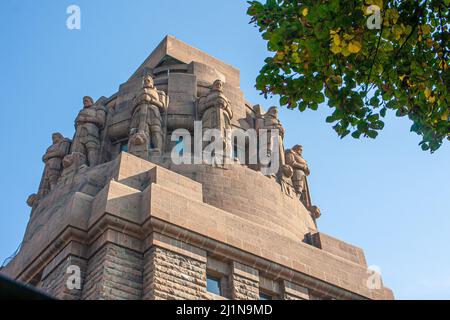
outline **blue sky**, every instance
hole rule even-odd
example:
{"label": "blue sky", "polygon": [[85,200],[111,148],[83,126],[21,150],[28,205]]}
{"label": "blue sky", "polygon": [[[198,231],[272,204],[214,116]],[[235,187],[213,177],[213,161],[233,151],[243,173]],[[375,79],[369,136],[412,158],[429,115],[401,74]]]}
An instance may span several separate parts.
{"label": "blue sky", "polygon": [[[240,69],[241,73],[241,86],[248,100],[268,107],[278,100],[266,101],[254,88],[255,78],[267,54],[265,43],[246,15],[246,2],[241,0],[132,0],[59,1],[49,0],[2,0],[0,4],[0,38],[2,42],[0,53],[0,96],[1,106],[0,145],[2,149],[0,191],[0,257],[2,261],[14,251],[22,239],[30,211],[25,202],[28,195],[37,190],[43,167],[41,157],[51,141],[51,132],[58,131],[70,137],[74,134],[73,121],[81,105],[81,96],[110,96],[139,66],[166,34],[170,34]],[[309,180],[313,200],[322,210],[323,215],[318,222],[321,231],[363,248],[369,264],[379,266],[385,283],[399,299],[450,299],[450,255],[447,247],[450,242],[450,145],[447,141],[434,155],[419,150],[419,136],[409,132],[410,121],[389,115],[385,129],[376,140],[339,139],[325,119],[331,110],[323,104],[318,111],[304,112],[281,110],[280,117],[286,129],[285,146],[301,143],[312,173]],[[81,7],[81,30],[68,30],[65,25],[67,17],[66,9],[71,3]]]}

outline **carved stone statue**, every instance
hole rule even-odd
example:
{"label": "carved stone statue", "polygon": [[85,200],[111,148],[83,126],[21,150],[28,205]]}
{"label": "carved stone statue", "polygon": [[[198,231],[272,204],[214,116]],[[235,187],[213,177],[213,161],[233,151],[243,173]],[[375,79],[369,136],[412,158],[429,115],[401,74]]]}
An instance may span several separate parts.
{"label": "carved stone statue", "polygon": [[61,177],[63,178],[68,175],[72,174],[78,171],[78,170],[87,166],[87,160],[86,155],[79,152],[72,152],[72,153],[66,156],[63,160],[63,171]]}
{"label": "carved stone statue", "polygon": [[[267,135],[268,133],[267,142],[267,152],[269,157],[273,150],[273,146],[274,140],[278,140],[278,144],[280,148],[280,156],[282,153],[282,157],[284,160],[284,151],[282,147],[283,146],[283,142],[285,130],[284,130],[278,117],[278,108],[272,105],[264,115],[260,115],[256,121],[256,129],[258,133],[262,129],[268,130]],[[274,131],[272,131],[276,129],[278,130],[278,134]]]}
{"label": "carved stone statue", "polygon": [[168,98],[164,91],[157,90],[154,84],[153,79],[150,75],[146,75],[143,80],[143,84],[142,88],[134,99],[134,106],[130,129],[129,147],[129,152],[144,159],[148,159],[150,150],[154,154],[158,155],[162,153],[163,147],[162,113],[166,112],[168,105]]}
{"label": "carved stone statue", "polygon": [[76,132],[73,143],[71,153],[80,153],[86,156],[88,165],[92,167],[98,164],[100,147],[100,131],[104,128],[106,119],[106,112],[103,106],[95,106],[92,98],[87,96],[83,98],[84,108],[79,113],[75,121]]}
{"label": "carved stone statue", "polygon": [[222,81],[218,79],[214,81],[209,92],[205,95],[199,97],[197,105],[197,111],[201,118],[203,131],[210,129],[217,129],[221,131],[221,134],[224,144],[223,146],[224,150],[225,155],[230,147],[231,149],[229,138],[227,131],[231,129],[231,120],[233,117],[233,113],[229,99],[224,94]]}
{"label": "carved stone statue", "polygon": [[319,219],[321,216],[321,211],[319,207],[315,206],[310,206],[308,209],[308,210],[310,214],[313,218],[315,220]]}
{"label": "carved stone statue", "polygon": [[[278,108],[272,105],[265,114],[258,113],[255,125],[255,128],[258,134],[259,140],[259,148],[266,147],[266,153],[267,157],[273,160],[274,152],[278,152],[278,164],[281,172],[282,171],[282,167],[285,163],[285,155],[283,142],[284,136],[285,131],[278,117]],[[264,140],[262,140],[262,129],[267,130],[267,139],[265,147],[264,144]],[[275,149],[275,140],[279,146]],[[261,164],[261,171],[266,165]],[[262,160],[260,157],[260,162]]]}
{"label": "carved stone statue", "polygon": [[285,160],[287,165],[291,166],[293,169],[292,183],[296,192],[301,199],[305,197],[306,187],[306,178],[310,173],[307,163],[302,156],[302,152],[303,148],[301,145],[296,145],[291,149],[286,151],[285,156]]}
{"label": "carved stone statue", "polygon": [[26,201],[27,205],[33,209],[34,210],[37,206],[39,203],[40,198],[39,195],[34,193],[29,196]]}
{"label": "carved stone statue", "polygon": [[69,153],[71,141],[69,139],[65,138],[59,133],[53,133],[52,138],[53,144],[48,148],[42,159],[45,165],[43,176],[40,185],[39,189],[38,194],[41,197],[48,193],[51,190],[53,190],[61,174],[63,168],[62,163],[64,157]]}
{"label": "carved stone statue", "polygon": [[293,174],[293,170],[291,166],[284,164],[281,167],[281,169],[278,174],[278,180],[281,186],[281,190],[287,195],[292,198],[296,198],[295,191],[291,184]]}

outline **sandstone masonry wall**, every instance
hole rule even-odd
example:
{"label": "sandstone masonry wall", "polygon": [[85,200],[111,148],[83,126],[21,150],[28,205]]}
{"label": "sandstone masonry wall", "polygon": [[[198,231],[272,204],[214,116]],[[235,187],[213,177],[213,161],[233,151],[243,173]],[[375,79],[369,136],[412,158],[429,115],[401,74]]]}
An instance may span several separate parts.
{"label": "sandstone masonry wall", "polygon": [[108,299],[131,300],[137,300],[141,298],[142,292],[142,270],[143,268],[142,255],[129,249],[111,243],[107,243],[90,258],[87,273],[85,286],[83,292],[83,299],[96,299],[104,300]]}
{"label": "sandstone masonry wall", "polygon": [[144,259],[145,263],[144,286],[144,299],[166,300],[169,299],[175,300],[184,299],[194,300],[199,299],[206,299],[206,263],[162,248],[152,247],[145,255]]}
{"label": "sandstone masonry wall", "polygon": [[[39,283],[37,287],[52,296],[58,299],[67,300],[79,300],[81,297],[81,290],[75,288],[70,291],[67,285],[67,282],[71,273],[68,272],[70,266],[76,266],[80,268],[81,272],[81,279],[83,279],[85,275],[86,266],[86,262],[84,259],[74,256],[70,255],[46,275],[43,275],[43,279]],[[81,286],[84,281],[81,280]]]}
{"label": "sandstone masonry wall", "polygon": [[[48,229],[38,229],[30,234],[27,250],[23,250],[2,272],[17,280],[39,287],[59,299],[258,299],[263,294],[273,299],[392,299],[392,293],[388,288],[371,289],[366,286],[367,268],[360,249],[314,231],[320,246],[284,235],[267,225],[257,223],[203,202],[203,192],[201,184],[144,160],[123,153],[116,161],[106,164],[102,172],[108,172],[112,178],[97,194],[87,195],[78,191],[69,200],[69,204],[49,216]],[[74,291],[66,287],[68,276],[67,267],[75,264],[81,268],[82,290]],[[221,297],[207,291],[207,276],[220,280]],[[98,173],[96,168],[91,172],[87,171],[86,175]]]}
{"label": "sandstone masonry wall", "polygon": [[233,261],[232,268],[232,298],[238,300],[259,300],[259,272],[255,269],[241,264]]}

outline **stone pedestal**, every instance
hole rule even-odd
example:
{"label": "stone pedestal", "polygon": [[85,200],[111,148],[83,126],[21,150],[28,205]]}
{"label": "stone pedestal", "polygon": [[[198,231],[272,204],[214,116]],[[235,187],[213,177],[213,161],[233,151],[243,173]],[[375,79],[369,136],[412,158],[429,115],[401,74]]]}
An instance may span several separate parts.
{"label": "stone pedestal", "polygon": [[[212,205],[214,192],[205,185],[134,156],[122,153],[116,160],[96,168],[90,169],[75,179],[67,179],[50,195],[60,200],[57,206],[41,208],[39,204],[29,224],[21,251],[2,272],[20,281],[32,284],[58,298],[66,299],[258,299],[261,293],[272,295],[274,299],[306,299],[313,297],[340,299],[391,299],[392,291],[384,287],[373,289],[366,286],[369,275],[362,250],[313,230],[302,236],[277,223],[270,227],[270,223],[283,219],[283,211],[273,212],[274,221],[256,219],[236,210],[231,203],[222,202],[219,207]],[[224,298],[208,293],[206,289],[206,278],[210,272],[224,280]],[[71,265],[80,269],[81,286],[79,290],[69,290],[67,283]],[[286,206],[292,200],[279,190],[279,204]],[[259,209],[253,205],[265,201],[253,195],[252,211]],[[248,178],[253,176],[251,170],[237,166],[235,170],[250,170]],[[85,187],[94,180],[98,187]],[[248,191],[239,189],[241,195]],[[206,181],[205,171],[202,179]]]}

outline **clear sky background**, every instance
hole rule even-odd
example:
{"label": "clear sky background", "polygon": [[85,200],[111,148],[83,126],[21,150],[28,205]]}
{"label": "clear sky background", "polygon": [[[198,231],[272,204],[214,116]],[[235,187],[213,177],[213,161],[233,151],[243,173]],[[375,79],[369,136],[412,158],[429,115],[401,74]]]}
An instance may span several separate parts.
{"label": "clear sky background", "polygon": [[[0,100],[1,110],[0,125],[1,167],[0,192],[0,260],[8,257],[21,242],[30,212],[25,202],[29,194],[36,192],[43,170],[42,155],[51,142],[51,132],[59,131],[70,138],[74,132],[73,123],[85,94],[95,98],[114,94],[166,35],[170,34],[240,69],[241,73],[241,87],[249,101],[267,106],[277,103],[277,99],[267,101],[254,89],[255,79],[268,53],[257,29],[248,24],[246,1],[240,0],[93,0],[38,0],[1,0],[0,5]],[[433,156],[418,147],[420,137],[409,132],[410,122],[389,114],[385,129],[376,140],[339,139],[325,119],[331,110],[324,104],[318,111],[304,112],[281,110],[280,117],[286,129],[285,146],[302,143],[312,173],[309,180],[313,201],[324,213],[317,223],[321,231],[363,248],[369,264],[378,266],[381,270],[385,285],[392,288],[398,299],[450,299],[450,165],[450,143],[446,143]],[[81,30],[67,30],[66,25],[66,9],[71,3],[81,7]]]}

